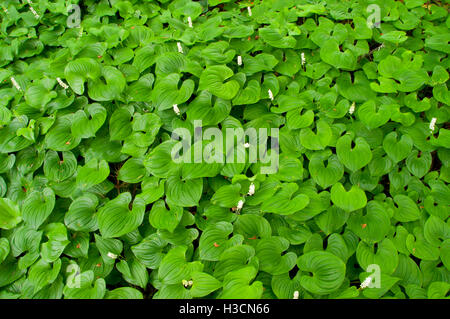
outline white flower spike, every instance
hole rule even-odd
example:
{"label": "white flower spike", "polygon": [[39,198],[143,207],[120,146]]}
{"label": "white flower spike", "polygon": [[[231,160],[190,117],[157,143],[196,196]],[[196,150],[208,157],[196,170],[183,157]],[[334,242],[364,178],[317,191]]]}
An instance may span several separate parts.
{"label": "white flower spike", "polygon": [[[30,8],[31,13],[32,12],[36,19],[39,19],[39,16],[32,6],[30,4],[29,10]],[[29,3],[31,4],[30,1]]]}
{"label": "white flower spike", "polygon": [[14,86],[17,90],[22,91],[22,90],[18,83],[17,82],[14,78],[15,77],[11,77],[11,81]]}
{"label": "white flower spike", "polygon": [[112,259],[117,259],[118,255],[115,254],[111,252],[109,252],[108,251],[107,256]]}
{"label": "white flower spike", "polygon": [[249,16],[253,16],[252,15],[251,7],[248,6],[247,8]]}
{"label": "white flower spike", "polygon": [[237,59],[237,63],[240,67],[242,64],[242,56],[238,56]]}
{"label": "white flower spike", "polygon": [[249,196],[250,196],[254,195],[255,191],[255,185],[252,183],[251,183],[249,188],[248,195]]}
{"label": "white flower spike", "polygon": [[354,101],[349,109],[349,114],[353,114],[355,110],[355,103]]}
{"label": "white flower spike", "polygon": [[180,115],[180,111],[176,103],[175,105],[174,103],[173,108],[174,112],[178,115]]}
{"label": "white flower spike", "polygon": [[240,200],[237,205],[237,212],[238,212],[242,209],[244,204],[243,200]]}
{"label": "white flower spike", "polygon": [[303,66],[306,62],[306,60],[304,52],[302,52],[301,55],[301,65]]}
{"label": "white flower spike", "polygon": [[65,89],[68,89],[69,86],[62,81],[58,76],[56,79],[59,85]]}
{"label": "white flower spike", "polygon": [[193,28],[192,20],[190,16],[188,16],[188,24],[190,28]]}
{"label": "white flower spike", "polygon": [[244,148],[249,148],[250,146],[250,144],[248,143],[244,143]]}
{"label": "white flower spike", "polygon": [[360,289],[364,289],[368,287],[370,284],[372,280],[371,276],[369,276],[361,283],[360,288]]}
{"label": "white flower spike", "polygon": [[293,298],[294,299],[298,299],[299,297],[299,291],[294,291]]}
{"label": "white flower spike", "polygon": [[177,46],[178,50],[179,53],[183,53],[183,50],[180,42],[177,42]]}
{"label": "white flower spike", "polygon": [[430,125],[429,123],[429,128],[432,133],[435,129],[435,125],[437,121],[437,118],[433,117],[431,120]]}
{"label": "white flower spike", "polygon": [[274,98],[272,91],[269,89],[268,90],[269,99],[270,98],[273,102]]}

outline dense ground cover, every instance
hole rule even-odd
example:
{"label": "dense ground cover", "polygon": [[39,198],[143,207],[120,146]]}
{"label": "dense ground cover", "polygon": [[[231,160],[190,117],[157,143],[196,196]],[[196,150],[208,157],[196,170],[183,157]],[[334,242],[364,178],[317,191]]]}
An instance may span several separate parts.
{"label": "dense ground cover", "polygon": [[[0,298],[446,298],[450,289],[450,181],[449,78],[449,30],[448,1],[276,0],[249,1],[131,0],[43,0],[23,1],[5,0],[1,1],[0,84]],[[255,130],[269,134],[270,148],[255,161],[191,162],[187,151],[178,162],[171,155],[178,142],[170,137],[174,131],[195,137],[194,121],[201,121],[202,129],[217,128],[227,137],[226,128]],[[238,138],[233,150],[248,155],[266,140],[259,136],[257,140]],[[193,143],[208,155],[218,145],[206,138]],[[276,170],[264,170],[270,157]]]}

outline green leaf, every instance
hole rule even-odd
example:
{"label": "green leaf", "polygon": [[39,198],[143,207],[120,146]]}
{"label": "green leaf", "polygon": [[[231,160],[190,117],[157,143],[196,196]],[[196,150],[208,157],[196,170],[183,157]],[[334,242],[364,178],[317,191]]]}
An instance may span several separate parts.
{"label": "green leaf", "polygon": [[121,194],[117,197],[109,202],[98,211],[98,226],[103,237],[108,238],[119,237],[131,232],[137,228],[143,221],[145,210],[145,202],[141,199],[135,199],[131,209],[130,205],[132,198],[131,193],[127,192]]}
{"label": "green leaf", "polygon": [[259,33],[264,42],[268,44],[273,47],[282,48],[294,48],[296,44],[296,41],[294,37],[290,36],[285,36],[278,30],[272,27],[265,27],[259,29]]}
{"label": "green leaf", "polygon": [[[72,135],[78,138],[85,138],[94,137],[96,132],[98,131],[105,121],[107,116],[106,109],[98,103],[94,103],[87,106],[86,111],[80,110],[75,113],[71,129]],[[85,113],[87,112],[89,116]]]}
{"label": "green leaf", "polygon": [[0,264],[5,260],[8,255],[10,251],[10,246],[9,242],[7,238],[0,238]]}
{"label": "green leaf", "polygon": [[312,293],[320,295],[325,295],[337,290],[340,287],[344,280],[346,267],[343,261],[331,253],[320,251],[313,251],[303,255],[298,258],[297,263],[300,271],[312,273],[312,276],[306,275],[302,275],[300,278],[300,283],[303,288]]}
{"label": "green leaf", "polygon": [[261,298],[263,291],[263,284],[259,281],[255,281],[250,284],[251,281],[256,277],[257,271],[253,266],[249,266],[241,269],[230,272],[225,276],[223,283],[223,288],[222,292],[218,295],[217,299],[257,299]]}
{"label": "green leaf", "polygon": [[260,262],[260,269],[264,271],[273,275],[279,275],[287,272],[291,270],[295,265],[297,258],[296,254],[292,252],[287,252],[286,254],[282,255],[283,252],[288,249],[289,245],[289,241],[284,238],[280,237],[271,237],[267,238],[261,239],[258,243],[256,247],[256,255]]}
{"label": "green leaf", "polygon": [[[341,163],[336,155],[334,154],[327,158],[319,154],[314,154],[311,158],[309,164],[309,170],[312,178],[317,184],[323,188],[327,188],[332,185],[336,184],[344,175],[344,167]],[[327,166],[325,167],[324,161],[327,161]]]}
{"label": "green leaf", "polygon": [[349,228],[360,238],[369,244],[381,241],[387,234],[390,228],[390,215],[388,210],[379,201],[372,200],[367,203],[365,216],[362,212],[352,214],[349,218],[348,223]]}
{"label": "green leaf", "polygon": [[330,39],[324,43],[320,50],[320,56],[323,61],[339,69],[350,70],[355,70],[357,61],[353,53],[348,49],[341,53],[339,46],[339,42],[334,39]]}
{"label": "green leaf", "polygon": [[22,208],[22,217],[26,224],[30,225],[32,228],[37,229],[42,225],[52,212],[55,205],[55,195],[54,191],[50,188],[44,188],[42,192],[36,191],[29,194],[23,203]]}
{"label": "green leaf", "polygon": [[396,269],[398,265],[399,261],[399,257],[396,249],[392,241],[387,238],[377,244],[376,252],[373,245],[368,245],[364,242],[360,242],[357,249],[356,254],[357,259],[359,264],[363,269],[367,269],[369,265],[373,264],[377,264],[382,272],[386,274],[391,275]]}
{"label": "green leaf", "polygon": [[240,87],[239,84],[236,80],[225,81],[233,76],[233,71],[229,68],[223,65],[208,66],[202,73],[200,79],[199,86],[198,90],[208,90],[212,94],[218,97],[226,100],[230,100],[235,97],[238,92]]}
{"label": "green leaf", "polygon": [[420,218],[421,214],[417,206],[412,199],[405,195],[400,194],[395,196],[394,195],[394,200],[398,208],[394,209],[394,218],[398,220],[403,222],[407,222],[414,221]]}
{"label": "green leaf", "polygon": [[65,248],[70,242],[67,236],[67,230],[65,226],[61,223],[52,223],[45,226],[44,233],[48,240],[41,245],[41,256],[43,260],[49,263],[53,263],[60,257],[63,252]]}
{"label": "green leaf", "polygon": [[77,274],[72,274],[65,286],[63,292],[65,298],[70,299],[99,299],[103,298],[106,292],[106,284],[104,278],[99,278],[94,281],[94,272],[90,270]]}
{"label": "green leaf", "polygon": [[409,171],[414,175],[420,178],[424,176],[430,169],[432,161],[431,154],[428,152],[420,152],[416,150],[413,150],[409,155],[406,160],[406,165]]}
{"label": "green leaf", "polygon": [[99,64],[94,60],[90,58],[81,58],[76,60],[75,60],[68,63],[64,71],[65,77],[67,79],[68,83],[76,94],[82,95],[84,91],[84,83],[89,79],[98,79],[101,75],[101,68]]}
{"label": "green leaf", "polygon": [[163,78],[157,78],[152,94],[152,100],[158,110],[162,111],[172,108],[174,104],[181,104],[187,101],[191,96],[194,90],[194,84],[193,80],[187,80],[183,81],[180,88],[178,89],[181,76],[175,73],[173,73]]}
{"label": "green leaf", "polygon": [[372,157],[372,153],[369,145],[366,140],[362,137],[357,137],[354,141],[355,147],[352,147],[352,138],[348,135],[344,135],[337,140],[336,147],[336,152],[339,159],[346,167],[352,171],[356,171],[364,167],[371,161]]}
{"label": "green leaf", "polygon": [[243,239],[242,235],[237,234],[228,239],[228,237],[233,231],[233,227],[231,223],[225,222],[218,222],[210,225],[205,229],[200,238],[199,245],[199,254],[200,258],[206,260],[215,261],[219,260],[220,255],[228,248],[242,243]]}
{"label": "green leaf", "polygon": [[185,256],[187,248],[186,246],[178,246],[171,249],[165,256],[161,262],[160,266],[158,270],[158,277],[159,281],[165,285],[175,284],[180,283],[184,280],[189,280],[193,272],[198,271],[202,271],[203,265],[198,261],[191,262],[187,262]]}
{"label": "green leaf", "polygon": [[244,215],[239,215],[237,219],[234,224],[234,232],[243,235],[246,239],[255,238],[267,238],[271,236],[272,230],[269,222],[263,217],[258,215],[252,214],[246,214]]}
{"label": "green leaf", "polygon": [[408,39],[405,32],[403,31],[390,31],[380,36],[380,39],[383,40],[396,44],[402,43]]}
{"label": "green leaf", "polygon": [[49,150],[46,154],[44,160],[44,165],[43,167],[45,176],[51,181],[60,182],[64,181],[73,176],[76,171],[77,165],[77,161],[73,153],[69,151],[67,152],[62,152],[62,160],[56,151]]}
{"label": "green leaf", "polygon": [[359,107],[357,112],[358,116],[361,120],[369,129],[373,129],[381,126],[387,123],[391,116],[392,110],[392,106],[387,104],[383,104],[377,109],[376,102],[373,100],[371,100],[366,102]]}
{"label": "green leaf", "polygon": [[192,272],[191,276],[193,283],[192,287],[189,291],[192,297],[204,297],[208,295],[212,292],[222,287],[222,283],[212,276],[206,273],[202,272]]}
{"label": "green leaf", "polygon": [[171,232],[173,232],[178,225],[181,220],[183,213],[183,208],[179,206],[173,206],[168,210],[164,201],[160,200],[154,203],[150,212],[149,217],[150,224],[157,229],[165,229]]}
{"label": "green leaf", "polygon": [[5,229],[11,229],[15,227],[19,223],[22,221],[22,214],[15,202],[7,198],[0,198],[0,228]]}
{"label": "green leaf", "polygon": [[96,101],[110,101],[119,98],[121,93],[123,92],[126,86],[126,81],[125,77],[122,72],[113,67],[109,66],[103,66],[101,71],[101,75],[97,78],[90,78],[88,81],[88,86],[89,88],[88,93],[90,98]]}
{"label": "green leaf", "polygon": [[330,143],[332,136],[332,131],[329,125],[323,120],[316,121],[317,133],[313,133],[311,129],[307,128],[301,129],[300,134],[300,141],[304,147],[310,150],[321,150],[325,148]]}
{"label": "green leaf", "polygon": [[93,186],[99,184],[105,180],[109,176],[110,171],[108,163],[104,160],[99,161],[95,158],[86,163],[86,164],[78,169],[78,173],[76,179],[77,185],[83,189],[88,189]]}
{"label": "green leaf", "polygon": [[98,204],[98,200],[96,196],[92,194],[86,194],[86,195],[79,197],[72,202],[69,207],[68,211],[64,217],[64,222],[66,226],[70,229],[77,231],[81,231],[90,232],[94,231],[98,229],[97,221],[96,208]]}
{"label": "green leaf", "polygon": [[129,158],[120,169],[117,178],[122,181],[129,183],[137,183],[141,182],[146,174],[146,170],[141,159],[135,158]]}
{"label": "green leaf", "polygon": [[429,299],[445,299],[447,298],[447,294],[450,289],[450,284],[446,282],[432,282],[428,288],[428,290],[427,295]]}
{"label": "green leaf", "polygon": [[134,288],[128,287],[122,287],[109,291],[106,292],[105,299],[143,299],[143,297],[142,293],[138,290]]}
{"label": "green leaf", "polygon": [[222,207],[229,208],[236,207],[239,201],[242,198],[240,194],[241,186],[240,184],[232,184],[228,185],[225,185],[219,188],[214,194],[211,199],[211,203]]}
{"label": "green leaf", "polygon": [[362,208],[366,206],[367,202],[367,198],[364,191],[354,184],[349,191],[346,191],[343,185],[338,182],[332,186],[331,191],[331,199],[334,204],[338,207],[344,210],[349,212],[357,210]]}
{"label": "green leaf", "polygon": [[187,180],[182,180],[176,176],[172,176],[167,179],[166,186],[166,190],[167,202],[170,204],[177,205],[183,207],[190,207],[198,205],[203,189],[203,181],[201,178],[197,179]]}
{"label": "green leaf", "polygon": [[147,286],[148,280],[148,273],[146,267],[137,259],[133,258],[128,262],[122,259],[116,266],[117,270],[122,274],[124,279],[128,282],[143,289]]}
{"label": "green leaf", "polygon": [[261,209],[263,212],[267,212],[272,213],[283,215],[290,215],[305,208],[309,204],[310,200],[308,196],[304,194],[300,194],[293,197],[293,195],[298,189],[298,185],[294,183],[285,183],[280,186],[276,187],[276,193],[262,204]]}
{"label": "green leaf", "polygon": [[413,141],[409,135],[402,135],[399,141],[397,143],[397,136],[398,136],[396,132],[391,132],[384,137],[383,143],[383,147],[386,152],[390,158],[392,158],[395,162],[399,162],[406,158],[411,152],[413,145]]}
{"label": "green leaf", "polygon": [[164,249],[167,244],[168,243],[159,236],[160,235],[155,234],[151,234],[136,245],[132,246],[131,249],[133,253],[139,261],[147,267],[147,268],[154,269],[158,268],[161,262],[165,255]]}

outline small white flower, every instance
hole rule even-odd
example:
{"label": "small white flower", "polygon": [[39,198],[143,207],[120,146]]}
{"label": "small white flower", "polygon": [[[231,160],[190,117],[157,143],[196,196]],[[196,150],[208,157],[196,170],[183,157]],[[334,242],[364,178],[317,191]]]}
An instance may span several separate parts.
{"label": "small white flower", "polygon": [[302,52],[301,55],[301,65],[303,66],[306,62],[306,60],[304,52]]}
{"label": "small white flower", "polygon": [[37,13],[34,9],[34,8],[30,6],[29,8],[31,12],[32,12],[36,19],[39,19],[39,15]]}
{"label": "small white flower", "polygon": [[372,280],[371,276],[369,276],[361,283],[360,288],[360,289],[364,289],[368,287],[370,284]]}
{"label": "small white flower", "polygon": [[247,8],[249,16],[253,16],[252,15],[251,7],[248,6]]}
{"label": "small white flower", "polygon": [[273,102],[274,98],[272,91],[269,89],[268,90],[269,99],[270,98]]}
{"label": "small white flower", "polygon": [[244,143],[244,148],[249,148],[250,146],[250,144],[248,143]]}
{"label": "small white flower", "polygon": [[191,280],[188,281],[183,279],[182,282],[183,286],[185,287],[189,287],[193,285],[193,281]]}
{"label": "small white flower", "polygon": [[193,28],[192,20],[190,16],[188,16],[188,24],[190,28]]}
{"label": "small white flower", "polygon": [[17,90],[22,91],[22,90],[18,83],[17,82],[14,78],[15,77],[11,77],[11,81],[14,86]]}
{"label": "small white flower", "polygon": [[353,102],[351,106],[352,107],[350,107],[348,112],[350,113],[348,114],[353,114],[355,110],[355,102]]}
{"label": "small white flower", "polygon": [[115,254],[111,252],[109,252],[108,251],[107,256],[112,259],[117,259],[118,255]]}
{"label": "small white flower", "polygon": [[250,196],[254,195],[255,191],[255,186],[252,182],[249,187],[248,196]]}
{"label": "small white flower", "polygon": [[174,112],[178,115],[180,115],[180,111],[176,103],[175,105],[174,103],[173,108]]}
{"label": "small white flower", "polygon": [[238,56],[237,59],[237,63],[240,67],[242,64],[242,56]]}
{"label": "small white flower", "polygon": [[177,46],[178,50],[179,53],[183,53],[183,50],[180,42],[177,42]]}
{"label": "small white flower", "polygon": [[243,200],[240,200],[237,205],[237,211],[240,211],[243,207],[244,203]]}
{"label": "small white flower", "polygon": [[56,79],[59,85],[65,89],[68,89],[69,86],[62,81],[58,76]]}
{"label": "small white flower", "polygon": [[429,128],[431,131],[432,133],[435,129],[435,125],[437,120],[437,118],[433,117],[431,120],[430,125],[429,123]]}
{"label": "small white flower", "polygon": [[299,291],[294,291],[293,298],[294,299],[298,299],[299,297]]}

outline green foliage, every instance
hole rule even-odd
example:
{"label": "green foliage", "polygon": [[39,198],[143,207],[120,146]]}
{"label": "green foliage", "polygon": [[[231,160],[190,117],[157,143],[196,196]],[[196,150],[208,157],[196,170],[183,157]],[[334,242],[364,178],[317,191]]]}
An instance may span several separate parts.
{"label": "green foliage", "polygon": [[[450,159],[449,28],[448,1],[276,0],[237,1],[229,0],[160,0],[156,1],[120,0],[19,1],[2,0],[0,27],[0,298],[15,299],[269,298],[412,298],[448,299],[450,284]],[[272,148],[254,162],[233,163],[177,162],[171,158],[176,143],[171,133],[198,132],[194,125],[200,119],[205,129],[279,129],[279,137],[270,136],[279,146],[279,153]],[[379,287],[363,287],[373,265],[379,266]],[[262,174],[264,155],[278,156],[276,171]],[[191,149],[210,150],[212,140],[191,143]],[[380,21],[371,25],[370,4],[379,7]],[[249,148],[233,150],[240,154],[250,153],[252,140]],[[69,8],[79,6],[79,17]],[[185,160],[192,154],[179,154]]]}

